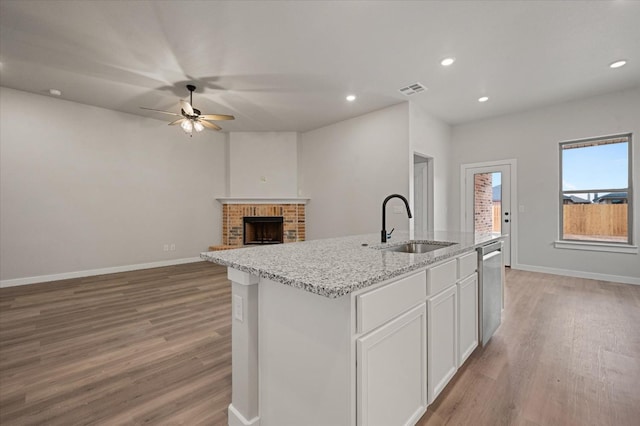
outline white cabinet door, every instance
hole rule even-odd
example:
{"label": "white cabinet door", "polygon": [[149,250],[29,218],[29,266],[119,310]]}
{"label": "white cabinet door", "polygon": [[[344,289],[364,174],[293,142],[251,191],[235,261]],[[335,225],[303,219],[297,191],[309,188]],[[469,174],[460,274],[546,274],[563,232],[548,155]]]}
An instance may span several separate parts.
{"label": "white cabinet door", "polygon": [[426,304],[422,304],[364,336],[357,339],[357,425],[377,425],[381,426],[415,424],[424,413],[427,407],[426,370]]}
{"label": "white cabinet door", "polygon": [[477,274],[474,274],[463,280],[458,283],[458,340],[459,346],[458,367],[462,366],[469,356],[478,345],[478,285]]}
{"label": "white cabinet door", "polygon": [[428,389],[429,403],[432,403],[456,372],[457,366],[457,286],[455,285],[427,300],[428,316]]}

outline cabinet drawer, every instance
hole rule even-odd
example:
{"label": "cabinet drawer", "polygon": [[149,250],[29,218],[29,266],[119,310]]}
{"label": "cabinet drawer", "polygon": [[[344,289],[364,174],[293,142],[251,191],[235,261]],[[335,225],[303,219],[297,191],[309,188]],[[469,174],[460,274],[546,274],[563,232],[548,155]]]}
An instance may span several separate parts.
{"label": "cabinet drawer", "polygon": [[453,259],[437,266],[427,269],[427,295],[434,295],[452,285],[457,281],[457,263],[456,259]]}
{"label": "cabinet drawer", "polygon": [[477,271],[478,256],[477,252],[474,251],[467,254],[463,255],[458,258],[458,279],[462,279],[465,278],[473,273]]}
{"label": "cabinet drawer", "polygon": [[356,296],[357,330],[358,333],[366,332],[401,314],[409,308],[426,299],[425,271],[420,272],[391,283],[361,295]]}

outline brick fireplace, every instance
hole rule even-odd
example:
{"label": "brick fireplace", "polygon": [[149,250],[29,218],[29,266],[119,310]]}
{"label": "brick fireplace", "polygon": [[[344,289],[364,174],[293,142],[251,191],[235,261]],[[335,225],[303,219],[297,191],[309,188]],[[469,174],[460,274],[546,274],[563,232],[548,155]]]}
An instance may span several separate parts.
{"label": "brick fireplace", "polygon": [[[282,217],[282,243],[305,241],[305,209],[306,199],[257,200],[245,199],[218,199],[223,205],[222,244],[228,246],[242,246],[245,239],[245,231],[246,223],[258,223],[263,222],[278,223]],[[264,231],[256,237],[255,226],[250,226],[247,232],[255,234],[249,235],[249,240],[258,245],[262,238],[262,243],[274,243],[273,231],[273,225],[257,225]],[[265,218],[262,222],[259,218]],[[270,229],[266,233],[264,229]]]}

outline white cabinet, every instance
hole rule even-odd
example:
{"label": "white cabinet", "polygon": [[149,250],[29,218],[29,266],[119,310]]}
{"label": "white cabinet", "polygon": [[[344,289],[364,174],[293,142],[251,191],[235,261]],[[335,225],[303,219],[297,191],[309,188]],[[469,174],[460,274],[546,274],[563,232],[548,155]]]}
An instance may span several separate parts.
{"label": "white cabinet", "polygon": [[478,259],[478,255],[476,251],[474,251],[461,256],[457,259],[458,265],[458,278],[463,279],[477,271]]}
{"label": "white cabinet", "polygon": [[458,292],[458,357],[457,364],[459,368],[467,359],[478,345],[478,326],[479,322],[478,313],[478,280],[477,275],[478,253],[474,251],[461,256],[457,258],[458,266],[458,280],[457,284]]}
{"label": "white cabinet", "polygon": [[[264,277],[258,278],[243,272],[230,273],[236,293],[244,298],[244,322],[233,320],[234,397],[229,409],[230,423],[247,423],[247,418],[266,426],[302,425],[319,426],[414,425],[449,382],[477,344],[478,307],[477,252],[465,252],[338,298],[322,297]],[[238,288],[253,285],[252,292],[239,293]],[[241,374],[235,374],[236,367],[246,365],[252,368],[240,368]],[[413,257],[407,257],[407,265],[413,265]],[[404,264],[398,256],[398,265]]]}
{"label": "white cabinet", "polygon": [[457,355],[457,328],[458,316],[457,287],[455,284],[427,300],[428,320],[428,371],[427,378],[429,403],[432,403],[456,372],[458,364]]}
{"label": "white cabinet", "polygon": [[426,305],[423,303],[356,340],[357,376],[357,425],[377,425],[381,426],[415,424],[425,411],[427,406],[426,372],[427,368],[426,343]]}
{"label": "white cabinet", "polygon": [[455,284],[457,276],[456,258],[432,267],[427,270],[427,293],[430,295],[434,295],[447,288],[451,285]]}
{"label": "white cabinet", "polygon": [[458,291],[458,344],[459,351],[457,367],[461,367],[466,360],[478,345],[478,284],[477,275],[474,271],[474,273],[461,281],[457,283]]}
{"label": "white cabinet", "polygon": [[361,333],[365,333],[381,325],[391,319],[406,311],[411,307],[424,302],[426,297],[425,276],[425,271],[419,272],[358,296],[356,298],[357,326],[357,332]]}

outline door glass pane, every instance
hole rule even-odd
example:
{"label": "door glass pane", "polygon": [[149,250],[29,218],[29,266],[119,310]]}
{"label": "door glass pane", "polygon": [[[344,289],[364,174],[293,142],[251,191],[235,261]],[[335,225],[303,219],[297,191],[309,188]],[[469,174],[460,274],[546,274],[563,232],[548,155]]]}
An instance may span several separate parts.
{"label": "door glass pane", "polygon": [[502,233],[502,216],[501,218],[502,210],[502,186],[501,182],[502,172],[496,172],[492,174],[492,201],[493,227],[492,232],[498,233]]}
{"label": "door glass pane", "polygon": [[501,172],[493,173],[482,173],[474,175],[474,231],[477,233],[501,233],[502,229],[501,212],[502,197]]}

